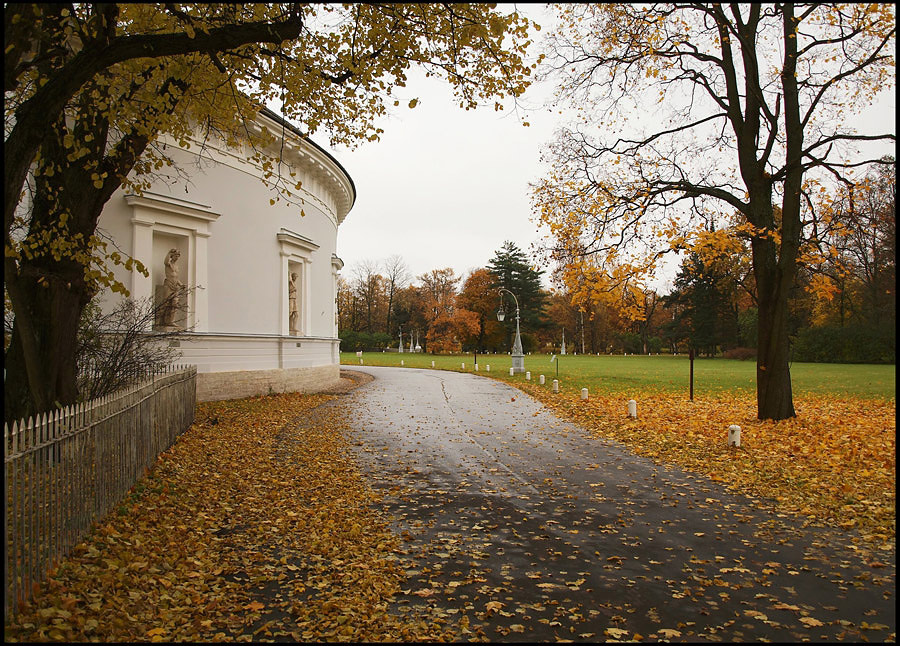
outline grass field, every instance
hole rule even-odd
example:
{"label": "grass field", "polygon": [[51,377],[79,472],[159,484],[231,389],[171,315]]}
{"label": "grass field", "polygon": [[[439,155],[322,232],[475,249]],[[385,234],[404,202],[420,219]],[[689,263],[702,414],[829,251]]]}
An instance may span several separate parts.
{"label": "grass field", "polygon": [[[690,362],[686,356],[645,356],[641,355],[621,356],[564,355],[552,363],[550,355],[526,355],[524,368],[531,373],[533,382],[537,382],[539,374],[545,374],[548,389],[553,379],[559,379],[561,390],[579,390],[586,387],[592,394],[658,391],[689,393]],[[852,396],[864,398],[894,399],[896,365],[794,363],[791,368],[793,390],[796,395],[810,394]],[[735,391],[755,393],[755,361],[699,358],[694,361],[694,396]],[[362,353],[363,365],[400,366],[402,360],[406,367],[431,368],[433,360],[435,369],[462,371],[464,362],[466,372],[474,372],[474,355],[439,355],[404,353]],[[490,365],[490,375],[512,381],[525,381],[525,375],[508,376],[511,363],[509,355],[480,354],[478,358],[479,372],[485,374]],[[360,360],[355,353],[341,353],[341,364],[358,366]]]}

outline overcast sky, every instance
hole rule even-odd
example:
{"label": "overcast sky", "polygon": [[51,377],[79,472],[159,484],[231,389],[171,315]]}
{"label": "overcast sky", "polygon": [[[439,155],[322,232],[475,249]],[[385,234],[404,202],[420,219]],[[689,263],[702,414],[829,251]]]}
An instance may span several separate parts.
{"label": "overcast sky", "polygon": [[[506,239],[514,242],[531,258],[530,247],[540,237],[535,224],[531,222],[528,183],[541,177],[540,147],[551,139],[556,122],[551,113],[540,107],[553,88],[532,86],[519,104],[538,108],[513,112],[513,102],[506,101],[507,109],[496,113],[491,106],[465,111],[452,101],[452,92],[445,82],[413,72],[402,96],[401,107],[379,125],[385,130],[379,142],[366,142],[353,151],[340,148],[331,151],[352,177],[357,190],[357,201],[338,231],[337,252],[345,263],[344,276],[351,279],[353,265],[364,259],[379,261],[397,253],[404,258],[414,278],[433,269],[452,267],[459,276],[486,265]],[[544,27],[543,8],[531,4],[526,13]],[[420,101],[414,109],[406,109],[407,102],[416,96]]]}
{"label": "overcast sky", "polygon": [[[352,151],[340,148],[331,151],[353,178],[357,191],[357,201],[338,231],[337,252],[346,265],[342,273],[349,281],[354,265],[365,259],[379,261],[397,253],[405,259],[413,278],[438,268],[452,267],[459,276],[486,265],[506,239],[514,242],[531,257],[531,248],[542,236],[532,218],[529,183],[537,181],[547,168],[540,162],[540,151],[566,116],[542,106],[552,94],[552,86],[532,85],[520,102],[526,110],[496,112],[490,107],[465,111],[452,102],[452,93],[444,82],[413,72],[395,114],[379,123],[385,132],[379,142],[367,142]],[[894,132],[895,92],[885,92],[879,110],[869,112],[866,118],[884,128],[886,119]],[[551,23],[542,5],[518,5],[543,27],[543,35]],[[669,288],[674,269],[652,286],[664,292]],[[420,103],[413,109],[405,108],[407,101],[416,96]],[[530,122],[530,127],[523,127],[522,120]]]}

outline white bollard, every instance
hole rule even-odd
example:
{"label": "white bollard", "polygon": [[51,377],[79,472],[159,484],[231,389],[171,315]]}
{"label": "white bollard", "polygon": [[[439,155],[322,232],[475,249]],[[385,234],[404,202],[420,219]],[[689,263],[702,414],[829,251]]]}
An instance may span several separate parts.
{"label": "white bollard", "polygon": [[486,367],[486,371],[489,372],[490,372],[490,364],[487,364]]}
{"label": "white bollard", "polygon": [[530,381],[531,379],[531,375],[530,371],[526,371],[526,380]]}
{"label": "white bollard", "polygon": [[544,385],[545,383],[545,377],[542,373],[540,376],[539,374],[539,381],[540,385]]}
{"label": "white bollard", "polygon": [[464,369],[465,371],[465,365],[464,361],[461,365],[463,371]]}
{"label": "white bollard", "polygon": [[478,372],[477,371],[479,370],[479,366],[476,362],[474,365],[474,371]]}
{"label": "white bollard", "polygon": [[514,376],[514,368],[511,367],[510,370],[510,376]]}
{"label": "white bollard", "polygon": [[581,399],[583,400],[587,400],[588,398],[588,389],[586,388],[582,388],[581,393]]}
{"label": "white bollard", "polygon": [[360,358],[359,363],[361,365],[363,365],[363,360],[364,359]]}
{"label": "white bollard", "polygon": [[737,425],[730,425],[728,431],[728,445],[730,446],[741,447],[740,437],[741,431],[741,427]]}
{"label": "white bollard", "polygon": [[553,380],[553,391],[554,393],[558,393],[559,391],[559,384],[558,380]]}
{"label": "white bollard", "polygon": [[435,366],[435,362],[433,359],[431,362],[431,367],[434,368]]}
{"label": "white bollard", "polygon": [[403,366],[405,365],[404,360],[401,360],[401,364],[399,365]]}
{"label": "white bollard", "polygon": [[627,401],[628,411],[628,417],[633,418],[637,418],[636,411],[636,402],[633,398]]}

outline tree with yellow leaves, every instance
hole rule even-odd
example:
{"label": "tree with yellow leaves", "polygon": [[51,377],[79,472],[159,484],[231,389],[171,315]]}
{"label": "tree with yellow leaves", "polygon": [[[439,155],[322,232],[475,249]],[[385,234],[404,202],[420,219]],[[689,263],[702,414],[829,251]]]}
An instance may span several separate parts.
{"label": "tree with yellow leaves", "polygon": [[552,256],[567,268],[575,284],[587,276],[594,291],[607,292],[651,274],[662,253],[692,248],[697,233],[709,230],[712,218],[721,222],[736,211],[738,220],[710,244],[728,246],[734,238],[749,241],[758,310],[757,405],[760,419],[782,419],[795,416],[789,368],[788,299],[801,261],[804,240],[817,228],[825,182],[851,183],[853,169],[881,161],[852,149],[865,141],[894,141],[894,133],[859,134],[846,127],[848,117],[870,103],[875,94],[894,86],[895,11],[890,4],[650,4],[560,5],[560,26],[548,43],[551,70],[560,76],[559,98],[574,102],[582,112],[582,124],[560,131],[547,153],[552,169],[532,190],[537,221],[550,230]]}
{"label": "tree with yellow leaves", "polygon": [[461,4],[141,3],[11,4],[5,10],[5,148],[4,152],[5,288],[16,317],[6,357],[6,419],[71,403],[77,399],[74,358],[75,332],[81,311],[96,290],[106,286],[124,292],[108,265],[120,263],[143,271],[142,265],[107,249],[95,226],[103,205],[119,186],[139,191],[150,174],[172,163],[159,141],[162,134],[186,148],[190,137],[216,136],[233,145],[249,145],[276,199],[291,199],[298,186],[281,169],[280,159],[264,152],[276,134],[254,134],[246,125],[266,103],[277,103],[286,118],[300,123],[308,135],[326,129],[332,144],[378,139],[377,120],[399,103],[392,91],[405,86],[408,70],[417,65],[451,84],[461,107],[468,108],[520,95],[529,83],[530,68],[524,61],[530,21],[487,4]]}

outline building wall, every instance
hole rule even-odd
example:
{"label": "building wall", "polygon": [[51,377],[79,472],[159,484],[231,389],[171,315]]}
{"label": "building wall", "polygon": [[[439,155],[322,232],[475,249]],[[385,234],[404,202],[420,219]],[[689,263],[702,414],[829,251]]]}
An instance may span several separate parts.
{"label": "building wall", "polygon": [[[203,157],[170,144],[166,147],[181,172],[163,169],[171,177],[158,179],[141,195],[114,193],[101,217],[99,228],[113,238],[120,249],[148,266],[149,278],[117,267],[117,277],[129,288],[134,298],[146,298],[162,291],[165,254],[174,247],[182,254],[177,264],[180,281],[195,288],[189,298],[185,332],[177,342],[184,362],[198,365],[198,397],[214,396],[219,399],[283,391],[291,382],[304,392],[317,385],[325,389],[338,380],[339,355],[337,338],[335,277],[342,264],[335,254],[338,227],[352,205],[355,195],[350,177],[319,148],[293,138],[286,146],[284,173],[292,183],[300,179],[302,204],[280,201],[270,204],[277,192],[262,183],[259,168],[247,161],[250,153],[205,144]],[[288,273],[298,272],[299,331],[295,335],[289,330]],[[221,373],[220,378],[204,377],[206,373]],[[261,118],[260,122],[272,128],[274,122]],[[281,377],[273,371],[291,371]]]}

